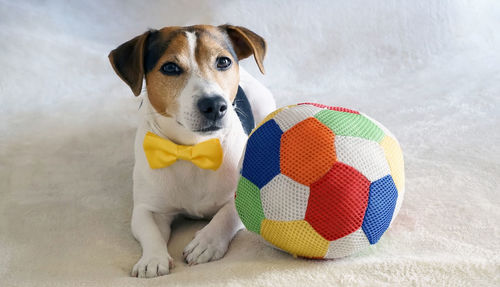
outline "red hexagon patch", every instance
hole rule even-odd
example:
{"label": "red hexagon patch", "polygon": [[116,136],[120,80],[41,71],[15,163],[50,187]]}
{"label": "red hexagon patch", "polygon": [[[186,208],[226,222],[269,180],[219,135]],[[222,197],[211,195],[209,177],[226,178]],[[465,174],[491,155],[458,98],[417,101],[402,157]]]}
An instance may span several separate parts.
{"label": "red hexagon patch", "polygon": [[321,178],[317,181],[311,184],[305,220],[310,223],[313,228],[327,240],[332,241],[343,237],[359,229],[362,224],[365,212],[368,204],[370,181],[358,171],[350,166],[337,161],[330,170]]}

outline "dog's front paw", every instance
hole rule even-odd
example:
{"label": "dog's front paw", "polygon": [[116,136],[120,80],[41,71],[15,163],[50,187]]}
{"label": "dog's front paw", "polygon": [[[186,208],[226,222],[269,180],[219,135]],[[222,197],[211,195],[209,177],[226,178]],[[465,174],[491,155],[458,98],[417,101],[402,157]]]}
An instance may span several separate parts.
{"label": "dog's front paw", "polygon": [[144,256],[134,265],[131,274],[132,277],[147,278],[151,278],[159,276],[167,275],[173,266],[173,259],[169,256]]}
{"label": "dog's front paw", "polygon": [[184,248],[183,255],[186,261],[189,265],[193,265],[207,262],[219,259],[224,256],[228,248],[229,242],[205,229],[202,229],[196,233],[195,238]]}

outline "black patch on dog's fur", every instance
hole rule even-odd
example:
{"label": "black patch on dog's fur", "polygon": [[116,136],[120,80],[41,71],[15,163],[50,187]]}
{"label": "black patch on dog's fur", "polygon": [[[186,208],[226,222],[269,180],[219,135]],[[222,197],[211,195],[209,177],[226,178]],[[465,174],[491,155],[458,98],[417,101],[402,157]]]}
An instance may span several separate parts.
{"label": "black patch on dog's fur", "polygon": [[242,124],[244,130],[247,135],[250,133],[255,126],[255,123],[252,111],[251,106],[246,95],[241,86],[238,86],[237,94],[233,103],[236,112]]}
{"label": "black patch on dog's fur", "polygon": [[150,72],[156,65],[158,61],[164,53],[172,40],[179,35],[183,31],[176,31],[171,33],[166,37],[162,36],[158,30],[151,30],[146,42],[145,52],[144,59],[144,69],[145,73]]}

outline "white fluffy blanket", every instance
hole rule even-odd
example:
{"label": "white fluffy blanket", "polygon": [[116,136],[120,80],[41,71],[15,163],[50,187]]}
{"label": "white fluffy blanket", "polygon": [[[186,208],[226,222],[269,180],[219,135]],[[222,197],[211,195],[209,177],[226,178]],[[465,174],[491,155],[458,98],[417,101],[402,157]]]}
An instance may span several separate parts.
{"label": "white fluffy blanket", "polygon": [[[500,127],[500,4],[495,0],[459,1],[201,1],[16,1],[0,0],[0,286],[248,286],[401,285],[500,286]],[[177,264],[170,275],[151,280],[130,278],[128,274],[142,251],[130,232],[134,127],[138,103],[126,85],[114,74],[107,60],[108,51],[150,27],[204,23],[221,24],[226,22],[246,26],[268,39],[269,51],[265,62],[267,75],[257,77],[275,93],[279,105],[310,101],[359,109],[384,123],[399,138],[405,153],[407,181],[405,202],[393,226],[377,245],[355,256],[340,260],[318,261],[296,259],[261,243],[257,236],[246,231],[239,232],[225,257],[215,262],[189,267],[181,260],[182,249],[206,222],[182,221],[176,222],[169,249]],[[250,58],[243,63],[252,74],[258,75],[254,64]]]}

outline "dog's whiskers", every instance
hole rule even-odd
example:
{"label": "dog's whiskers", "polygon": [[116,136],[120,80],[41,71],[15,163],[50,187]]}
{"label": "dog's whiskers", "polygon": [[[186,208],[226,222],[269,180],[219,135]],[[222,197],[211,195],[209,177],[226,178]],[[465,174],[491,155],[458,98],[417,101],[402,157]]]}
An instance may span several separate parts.
{"label": "dog's whiskers", "polygon": [[235,111],[240,115],[243,117],[248,119],[249,117],[243,110],[238,107],[235,107]]}

